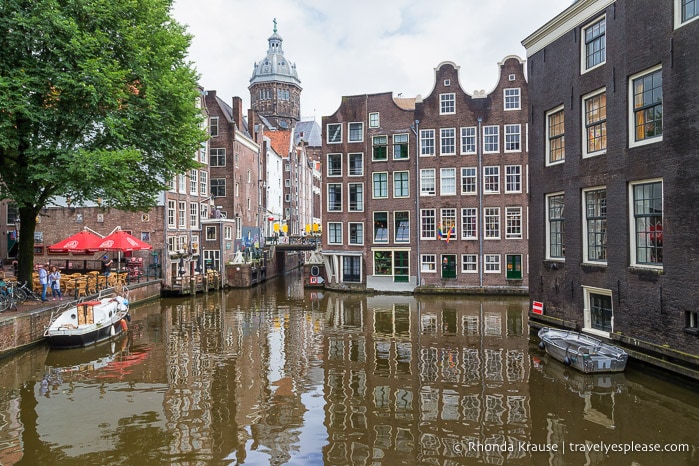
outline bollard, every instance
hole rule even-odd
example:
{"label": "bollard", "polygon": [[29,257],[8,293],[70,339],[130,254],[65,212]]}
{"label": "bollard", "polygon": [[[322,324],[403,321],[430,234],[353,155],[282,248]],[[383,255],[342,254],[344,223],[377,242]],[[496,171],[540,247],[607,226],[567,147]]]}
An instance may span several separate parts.
{"label": "bollard", "polygon": [[191,277],[190,280],[190,293],[194,295],[195,293],[196,295],[196,279],[193,277]]}

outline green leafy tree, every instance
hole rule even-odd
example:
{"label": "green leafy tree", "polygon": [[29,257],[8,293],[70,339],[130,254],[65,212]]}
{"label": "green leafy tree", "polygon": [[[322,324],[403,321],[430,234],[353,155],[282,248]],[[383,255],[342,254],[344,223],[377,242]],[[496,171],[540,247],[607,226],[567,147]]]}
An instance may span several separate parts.
{"label": "green leafy tree", "polygon": [[205,139],[201,111],[196,104],[199,91],[196,72],[186,56],[192,37],[170,15],[172,0],[1,0],[0,8],[0,199],[9,199],[16,204],[20,221],[19,254],[19,280],[29,281],[33,265],[33,242],[37,216],[59,196],[69,197],[74,204],[101,198],[104,205],[131,211],[148,210],[168,179],[197,166],[192,157]]}

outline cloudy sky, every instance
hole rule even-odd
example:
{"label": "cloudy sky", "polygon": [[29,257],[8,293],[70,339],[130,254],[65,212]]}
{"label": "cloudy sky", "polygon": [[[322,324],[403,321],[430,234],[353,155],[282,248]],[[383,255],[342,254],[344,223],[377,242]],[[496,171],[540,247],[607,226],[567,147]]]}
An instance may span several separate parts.
{"label": "cloudy sky", "polygon": [[201,77],[201,85],[208,90],[213,90],[228,103],[233,96],[241,96],[246,107],[250,105],[248,87],[254,64],[265,58],[275,18],[286,58],[296,65],[302,88],[301,111],[303,118],[314,118],[320,123],[322,116],[333,114],[339,106],[342,96],[388,92],[409,97],[429,95],[434,85],[434,70],[441,62],[451,61],[460,67],[460,82],[465,92],[494,89],[498,75],[497,63],[510,54],[525,58],[522,40],[572,4],[571,0],[261,0],[175,0],[173,15],[194,36],[189,55]]}

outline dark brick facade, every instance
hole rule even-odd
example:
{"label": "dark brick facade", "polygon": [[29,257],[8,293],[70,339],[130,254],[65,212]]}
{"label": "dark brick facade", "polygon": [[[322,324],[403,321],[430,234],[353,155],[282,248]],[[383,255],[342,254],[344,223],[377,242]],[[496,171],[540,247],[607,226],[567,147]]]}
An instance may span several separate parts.
{"label": "dark brick facade", "polygon": [[[694,283],[698,268],[696,205],[699,200],[699,171],[697,167],[699,130],[698,90],[691,84],[699,73],[699,21],[691,21],[675,29],[675,9],[680,2],[671,0],[639,0],[634,2],[578,1],[523,42],[527,49],[531,123],[530,134],[531,162],[531,200],[529,213],[531,221],[531,299],[544,302],[546,315],[565,320],[580,329],[606,334],[636,346],[659,347],[665,345],[685,353],[699,355],[699,337],[695,326],[699,295]],[[631,81],[637,74],[658,68],[662,72],[662,136],[645,145],[630,142]],[[637,259],[637,249],[646,239],[634,229],[637,221],[632,211],[633,200],[632,187],[643,182],[662,182],[662,259],[650,264]],[[600,187],[606,190],[606,260],[598,262],[590,259],[585,213],[585,190]],[[606,152],[591,157],[583,153],[585,136],[583,118],[585,97],[601,88],[606,91]],[[547,257],[547,194],[563,193],[565,201],[565,259]],[[603,17],[606,23],[606,62],[581,73],[582,38],[586,27]],[[547,112],[561,106],[565,109],[565,162],[547,166]],[[595,294],[609,297],[612,316],[608,326],[601,330],[593,323]],[[563,21],[576,27],[564,31]]]}

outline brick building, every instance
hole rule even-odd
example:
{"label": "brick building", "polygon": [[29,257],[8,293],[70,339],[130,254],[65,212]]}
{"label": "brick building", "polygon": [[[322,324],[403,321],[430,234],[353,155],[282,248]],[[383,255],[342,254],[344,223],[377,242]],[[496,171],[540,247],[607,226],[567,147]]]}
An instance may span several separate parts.
{"label": "brick building", "polygon": [[699,136],[699,94],[691,84],[699,72],[699,8],[694,0],[639,0],[632,2],[605,0],[579,0],[523,41],[527,50],[531,124],[531,195],[530,292],[532,299],[544,303],[544,316],[531,315],[533,320],[575,327],[669,359],[697,364],[699,350],[698,293],[694,284],[699,258],[696,246],[697,224],[693,209],[699,201],[697,140]]}
{"label": "brick building", "polygon": [[499,64],[499,80],[493,91],[467,94],[459,83],[458,67],[450,62],[441,63],[435,71],[435,87],[428,97],[415,99],[395,98],[389,93],[343,97],[340,107],[334,114],[323,118],[324,138],[324,252],[329,286],[368,288],[376,290],[411,291],[420,288],[525,291],[528,285],[526,220],[527,198],[527,85],[521,59],[509,56]]}

